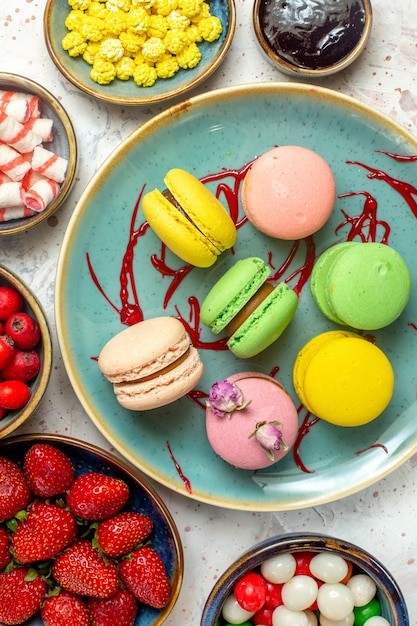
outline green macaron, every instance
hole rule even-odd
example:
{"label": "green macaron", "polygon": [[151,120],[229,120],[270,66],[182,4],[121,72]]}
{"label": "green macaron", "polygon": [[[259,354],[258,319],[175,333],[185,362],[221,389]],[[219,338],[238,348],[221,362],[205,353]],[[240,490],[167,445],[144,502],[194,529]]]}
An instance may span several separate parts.
{"label": "green macaron", "polygon": [[266,282],[270,272],[263,260],[257,257],[250,257],[237,262],[220,278],[207,295],[202,305],[200,313],[201,321],[215,333],[225,330],[229,337],[227,343],[230,350],[239,358],[251,358],[271,345],[283,333],[295,314],[298,304],[298,296],[286,283],[279,283],[275,288]]}
{"label": "green macaron", "polygon": [[408,302],[411,290],[411,277],[409,269],[405,261],[398,252],[388,245],[375,242],[360,243],[356,242],[345,242],[328,249],[318,260],[313,270],[310,283],[312,296],[322,313],[333,322],[362,330],[375,330],[386,327],[397,319],[401,314]]}

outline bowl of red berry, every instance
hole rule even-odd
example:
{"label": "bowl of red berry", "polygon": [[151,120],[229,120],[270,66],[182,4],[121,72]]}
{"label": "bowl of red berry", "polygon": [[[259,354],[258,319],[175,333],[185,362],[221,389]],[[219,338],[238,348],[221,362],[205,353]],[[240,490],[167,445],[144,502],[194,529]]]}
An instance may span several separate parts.
{"label": "bowl of red berry", "polygon": [[66,617],[65,623],[80,626],[89,625],[158,626],[166,620],[178,598],[183,576],[183,552],[179,534],[172,517],[161,497],[135,470],[113,455],[91,444],[67,437],[34,434],[9,437],[0,443],[0,607],[0,623],[33,626],[62,624],[62,614]]}
{"label": "bowl of red berry", "polygon": [[28,419],[38,406],[48,385],[52,364],[52,345],[49,325],[41,304],[30,289],[15,273],[3,266],[0,266],[0,438],[8,436]]}
{"label": "bowl of red berry", "polygon": [[363,549],[345,540],[319,534],[308,534],[297,533],[270,538],[256,545],[234,562],[221,576],[210,593],[202,613],[201,626],[228,626],[236,624],[247,626],[409,626],[408,611],[400,588],[384,565]]}

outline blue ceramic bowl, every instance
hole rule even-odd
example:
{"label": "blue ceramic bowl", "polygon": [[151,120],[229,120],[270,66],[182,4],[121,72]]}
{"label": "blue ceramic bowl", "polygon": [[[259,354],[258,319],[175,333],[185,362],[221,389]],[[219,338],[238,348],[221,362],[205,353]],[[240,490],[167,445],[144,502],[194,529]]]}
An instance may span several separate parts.
{"label": "blue ceramic bowl", "polygon": [[28,93],[38,96],[40,100],[41,116],[53,120],[53,130],[54,136],[52,142],[45,144],[45,148],[54,152],[68,161],[68,165],[65,179],[61,185],[58,196],[42,211],[32,216],[0,223],[0,236],[11,235],[25,231],[48,219],[62,204],[66,199],[74,184],[78,161],[78,151],[76,137],[72,123],[66,111],[59,101],[44,87],[28,78],[15,74],[0,72],[0,90]]}
{"label": "blue ceramic bowl", "polygon": [[182,95],[201,84],[220,66],[228,51],[234,35],[236,18],[234,0],[211,0],[210,5],[210,13],[220,19],[223,29],[219,39],[211,43],[203,42],[198,44],[202,57],[196,68],[178,71],[171,79],[158,79],[152,87],[140,87],[131,79],[124,81],[117,79],[108,85],[100,85],[93,81],[90,76],[91,66],[80,57],[71,57],[62,47],[62,41],[68,31],[65,25],[65,20],[71,9],[66,0],[47,0],[44,16],[44,33],[47,49],[53,61],[62,74],[79,89],[90,95],[115,104],[124,105],[147,105],[161,102]]}
{"label": "blue ceramic bowl", "polygon": [[385,566],[370,554],[361,548],[344,540],[319,534],[307,534],[296,533],[270,538],[254,546],[231,564],[218,580],[209,595],[203,610],[200,626],[222,626],[224,622],[221,617],[222,606],[227,598],[231,593],[236,582],[246,573],[257,568],[267,559],[286,552],[292,553],[306,551],[335,553],[352,562],[354,568],[371,577],[377,585],[377,597],[381,606],[381,615],[387,619],[391,626],[409,626],[408,611],[402,593],[397,584]]}
{"label": "blue ceramic bowl", "polygon": [[[121,479],[128,485],[130,493],[129,498],[124,510],[139,512],[149,516],[153,520],[154,526],[150,539],[152,545],[159,554],[164,562],[171,582],[171,596],[166,606],[162,609],[155,609],[149,606],[141,605],[134,626],[155,626],[160,625],[165,621],[172,609],[179,595],[183,576],[183,554],[181,540],[176,526],[171,515],[163,501],[156,491],[141,476],[122,461],[111,454],[91,444],[67,437],[55,435],[32,434],[12,437],[0,443],[0,455],[9,458],[21,466],[27,450],[35,443],[47,443],[58,448],[70,457],[74,467],[76,476],[92,471],[101,473]],[[42,626],[43,623],[38,613],[26,623],[26,626]]]}
{"label": "blue ceramic bowl", "polygon": [[6,286],[14,288],[20,293],[24,300],[25,304],[23,310],[34,318],[38,322],[41,332],[41,339],[36,349],[38,350],[41,362],[41,367],[37,376],[28,382],[31,392],[31,396],[27,404],[21,409],[8,411],[4,418],[0,422],[0,439],[8,436],[19,427],[34,413],[42,399],[48,385],[50,377],[52,365],[52,344],[50,327],[44,311],[40,303],[34,294],[22,280],[13,272],[9,269],[0,265],[0,286]]}

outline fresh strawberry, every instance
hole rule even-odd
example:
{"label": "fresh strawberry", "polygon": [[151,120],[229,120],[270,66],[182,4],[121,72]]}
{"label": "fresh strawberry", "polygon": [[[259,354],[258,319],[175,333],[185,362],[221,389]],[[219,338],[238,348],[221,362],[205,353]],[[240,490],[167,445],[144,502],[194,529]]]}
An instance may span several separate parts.
{"label": "fresh strawberry", "polygon": [[101,549],[108,557],[117,558],[128,554],[137,546],[149,536],[153,528],[153,523],[150,517],[141,513],[129,512],[124,512],[99,523],[96,533],[96,538]]}
{"label": "fresh strawberry", "polygon": [[55,579],[60,586],[71,593],[90,597],[105,598],[110,597],[115,594],[118,588],[118,578],[116,566],[110,561],[106,562],[88,540],[82,539],[72,544],[65,552],[58,556],[53,566],[52,573]]}
{"label": "fresh strawberry", "polygon": [[134,596],[139,601],[158,609],[163,607],[167,604],[170,594],[170,583],[164,563],[159,555],[152,547],[145,546],[138,549],[119,563],[119,576],[126,587]]}
{"label": "fresh strawberry", "polygon": [[20,312],[12,315],[6,320],[5,329],[6,333],[14,342],[17,347],[23,349],[32,349],[38,344],[41,334],[38,322],[30,315],[24,312]]}
{"label": "fresh strawberry", "polygon": [[120,588],[111,598],[105,599],[89,598],[87,602],[91,618],[91,626],[126,626],[133,626],[138,612],[138,608],[137,601],[129,591]]}
{"label": "fresh strawberry", "polygon": [[22,624],[39,610],[47,589],[47,585],[43,579],[34,569],[24,568],[17,568],[8,573],[0,574],[0,623],[8,625]]}
{"label": "fresh strawberry", "polygon": [[9,548],[9,540],[8,533],[5,527],[0,527],[0,570],[3,570],[9,563],[11,559],[11,554]]}
{"label": "fresh strawberry", "polygon": [[12,461],[4,457],[0,457],[0,522],[7,520],[15,516],[17,512],[27,507],[31,499],[31,494],[23,473],[17,465]]}
{"label": "fresh strawberry", "polygon": [[101,473],[90,472],[81,475],[77,477],[69,491],[67,497],[67,503],[73,513],[78,516],[88,520],[101,520],[109,518],[118,513],[126,503],[129,496],[129,489],[125,482],[120,479],[114,478]]}
{"label": "fresh strawberry", "polygon": [[17,523],[17,528],[12,537],[12,545],[15,557],[20,563],[27,564],[52,558],[58,554],[75,540],[77,533],[77,524],[72,513],[57,505],[40,500],[35,500],[32,504],[25,519]]}
{"label": "fresh strawberry", "polygon": [[2,377],[6,380],[17,380],[23,382],[27,382],[33,379],[39,373],[41,364],[40,357],[36,350],[22,350],[13,348],[13,352],[12,357],[8,364],[1,369]]}
{"label": "fresh strawberry", "polygon": [[74,468],[70,459],[63,451],[52,445],[44,443],[35,443],[29,449],[25,455],[23,469],[28,485],[34,494],[43,498],[48,498],[62,494],[68,490],[74,481]]}
{"label": "fresh strawberry", "polygon": [[41,609],[41,616],[44,626],[90,626],[90,614],[86,604],[79,596],[61,590],[57,596],[49,596],[45,601]]}

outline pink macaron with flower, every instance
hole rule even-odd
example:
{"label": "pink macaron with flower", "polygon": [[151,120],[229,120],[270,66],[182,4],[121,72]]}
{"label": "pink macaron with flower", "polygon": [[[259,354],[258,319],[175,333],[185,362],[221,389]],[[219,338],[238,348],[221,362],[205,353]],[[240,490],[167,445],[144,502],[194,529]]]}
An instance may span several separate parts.
{"label": "pink macaron with flower", "polygon": [[280,461],[290,450],[296,441],[298,430],[298,413],[291,397],[281,384],[271,376],[257,372],[245,372],[235,374],[222,381],[215,382],[211,387],[206,406],[206,429],[208,440],[215,453],[228,463],[238,468],[249,470],[256,470],[268,467]]}

